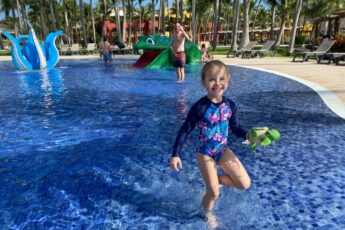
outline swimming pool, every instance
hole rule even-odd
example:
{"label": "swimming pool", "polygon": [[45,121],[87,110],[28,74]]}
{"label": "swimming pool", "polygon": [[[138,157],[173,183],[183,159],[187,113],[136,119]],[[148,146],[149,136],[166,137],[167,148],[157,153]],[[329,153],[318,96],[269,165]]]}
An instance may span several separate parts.
{"label": "swimming pool", "polygon": [[[184,146],[183,169],[178,175],[171,172],[167,165],[171,150],[178,129],[192,103],[204,95],[199,82],[200,65],[186,67],[187,81],[183,84],[175,84],[175,73],[173,69],[151,70],[131,68],[132,60],[115,60],[115,67],[105,66],[98,60],[61,60],[58,67],[49,71],[17,72],[13,70],[10,63],[0,63],[0,135],[1,139],[0,158],[0,229],[207,229],[207,226],[197,213],[204,188],[194,155],[198,135],[196,129]],[[297,82],[271,74],[231,66],[233,81],[227,95],[238,103],[242,125],[247,128],[264,125],[280,130],[283,138],[272,147],[260,149],[254,154],[236,138],[231,138],[230,145],[246,167],[252,179],[252,187],[247,191],[240,191],[230,188],[222,188],[215,212],[221,224],[220,229],[345,229],[345,121],[328,109],[317,94],[307,87]]]}

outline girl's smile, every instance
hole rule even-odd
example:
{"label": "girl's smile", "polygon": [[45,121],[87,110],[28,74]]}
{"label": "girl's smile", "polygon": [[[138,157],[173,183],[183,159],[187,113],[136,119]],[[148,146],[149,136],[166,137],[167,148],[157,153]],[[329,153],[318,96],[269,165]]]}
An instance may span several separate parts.
{"label": "girl's smile", "polygon": [[214,66],[214,67],[210,69],[207,73],[203,82],[203,84],[207,91],[207,95],[211,101],[215,103],[219,103],[222,99],[222,97],[228,87],[229,82],[229,78],[227,72],[227,71],[224,67],[218,66]]}

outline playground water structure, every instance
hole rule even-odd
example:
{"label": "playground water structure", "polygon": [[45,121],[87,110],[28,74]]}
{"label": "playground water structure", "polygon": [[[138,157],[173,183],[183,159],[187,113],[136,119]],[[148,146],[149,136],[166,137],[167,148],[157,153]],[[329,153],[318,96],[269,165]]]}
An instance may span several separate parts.
{"label": "playground water structure", "polygon": [[[184,147],[183,161],[184,167],[179,175],[172,173],[168,167],[168,160],[176,134],[192,103],[204,95],[199,81],[200,65],[186,66],[186,83],[175,84],[176,76],[173,68],[159,69],[138,69],[130,67],[135,63],[129,60],[116,60],[115,66],[103,65],[101,60],[61,60],[55,69],[15,72],[10,62],[0,64],[0,135],[2,141],[0,151],[0,229],[47,229],[51,228],[72,229],[170,229],[208,229],[207,225],[198,213],[201,198],[204,193],[204,186],[194,157],[198,134],[194,131]],[[241,160],[251,176],[252,186],[247,192],[223,187],[214,211],[221,224],[220,229],[345,229],[345,197],[343,192],[345,187],[345,160],[343,147],[345,143],[345,121],[332,112],[315,92],[298,82],[272,74],[238,67],[230,67],[233,77],[232,85],[226,95],[234,100],[239,106],[240,120],[244,127],[263,126],[274,127],[281,131],[282,139],[270,148],[259,148],[254,154],[236,138],[230,137],[230,146]]]}
{"label": "playground water structure", "polygon": [[[57,37],[63,34],[62,31],[58,31],[49,33],[46,38],[44,44],[39,41],[33,28],[30,23],[26,21],[30,27],[30,31],[29,35],[24,35],[17,38],[12,35],[6,31],[2,31],[2,34],[7,37],[10,41],[12,46],[11,49],[12,60],[17,70],[27,70],[40,69],[53,68],[57,63],[59,59],[59,53],[55,43]],[[24,42],[24,46],[21,46],[20,42]]]}
{"label": "playground water structure", "polygon": [[[174,56],[173,50],[171,49],[172,39],[173,38],[165,36],[157,35],[151,35],[147,36],[140,36],[138,41],[133,48],[136,50],[143,50],[143,53],[134,65],[134,67],[141,68],[149,68],[154,69],[173,66]],[[186,39],[184,47],[186,56],[186,64],[191,64],[200,63],[201,57],[201,53],[195,43]]]}

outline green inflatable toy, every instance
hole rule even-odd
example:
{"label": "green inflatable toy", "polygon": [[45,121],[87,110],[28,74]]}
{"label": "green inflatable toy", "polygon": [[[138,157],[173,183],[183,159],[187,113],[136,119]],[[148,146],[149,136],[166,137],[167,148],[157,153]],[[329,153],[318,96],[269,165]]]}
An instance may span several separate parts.
{"label": "green inflatable toy", "polygon": [[247,142],[245,143],[249,144],[252,151],[255,151],[258,145],[265,146],[266,146],[279,139],[280,139],[280,135],[279,131],[274,129],[270,129],[266,127],[254,127],[256,128],[252,128],[247,134],[246,136]]}
{"label": "green inflatable toy", "polygon": [[[172,43],[172,39],[171,37],[156,35],[150,35],[148,36],[139,36],[138,42],[134,45],[134,50],[143,50],[143,53],[134,65],[134,67],[141,68],[156,68],[169,67],[173,66],[173,62],[174,58],[173,50],[170,48]],[[186,64],[200,63],[201,57],[201,53],[197,46],[192,42],[186,39],[185,41]]]}

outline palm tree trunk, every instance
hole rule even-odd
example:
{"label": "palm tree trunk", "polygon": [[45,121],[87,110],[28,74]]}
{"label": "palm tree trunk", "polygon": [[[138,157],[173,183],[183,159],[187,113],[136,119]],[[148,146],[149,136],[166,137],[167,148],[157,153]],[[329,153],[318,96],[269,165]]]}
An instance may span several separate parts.
{"label": "palm tree trunk", "polygon": [[270,40],[274,40],[274,34],[275,36],[274,27],[275,18],[276,10],[276,6],[272,6],[271,10],[272,10],[271,24],[270,39]]}
{"label": "palm tree trunk", "polygon": [[195,9],[195,0],[192,0],[192,41],[195,42],[196,25],[196,22],[195,18],[196,20]]}
{"label": "palm tree trunk", "polygon": [[289,46],[289,54],[292,54],[294,50],[295,39],[296,35],[297,26],[299,19],[302,6],[303,2],[303,0],[297,0],[297,2],[295,8],[293,22],[292,33]]}
{"label": "palm tree trunk", "polygon": [[240,49],[246,46],[249,42],[249,14],[250,0],[244,0],[244,25],[243,32],[240,44]]}
{"label": "palm tree trunk", "polygon": [[[47,27],[45,22],[45,18],[46,18],[44,14],[43,8],[44,7],[39,7],[40,21],[41,22],[42,34],[43,37],[46,37],[48,33]],[[41,6],[44,6],[44,4],[43,0],[40,0],[40,2]]]}
{"label": "palm tree trunk", "polygon": [[218,33],[218,27],[219,11],[219,0],[215,0],[214,3],[214,21],[213,25],[214,23],[213,34],[213,38],[212,47],[214,51],[216,48]]}
{"label": "palm tree trunk", "polygon": [[16,0],[16,4],[18,16],[19,29],[18,27],[19,31],[19,33],[20,35],[23,31],[23,17],[21,13],[19,0]]}
{"label": "palm tree trunk", "polygon": [[253,41],[255,38],[255,33],[254,32],[255,28],[255,24],[258,13],[259,8],[261,3],[261,0],[259,0],[258,4],[255,11],[255,14],[252,27]]}
{"label": "palm tree trunk", "polygon": [[53,0],[49,0],[49,6],[50,14],[52,22],[52,27],[53,31],[56,31],[56,24],[55,15],[53,7]]}
{"label": "palm tree trunk", "polygon": [[120,16],[119,13],[118,0],[114,0],[114,4],[116,17],[116,27],[117,37],[118,41],[122,41],[121,30]]}
{"label": "palm tree trunk", "polygon": [[141,1],[139,0],[139,35],[143,34],[142,33],[142,27],[141,29],[142,21],[142,10]]}
{"label": "palm tree trunk", "polygon": [[63,3],[64,16],[65,26],[65,32],[69,37],[70,35],[70,33],[69,22],[67,9],[66,0],[64,0]]}
{"label": "palm tree trunk", "polygon": [[95,43],[97,42],[96,39],[95,25],[94,20],[93,6],[93,2],[94,1],[90,0],[90,4],[91,18],[92,22],[93,36],[93,42]]}
{"label": "palm tree trunk", "polygon": [[232,51],[236,51],[237,49],[237,39],[238,25],[239,19],[240,7],[239,0],[234,0],[233,5],[233,17],[232,34],[232,38],[231,49]]}
{"label": "palm tree trunk", "polygon": [[284,37],[285,24],[287,20],[287,17],[286,12],[283,12],[282,15],[280,27],[279,34],[273,46],[273,49],[277,49],[279,46],[281,42],[283,35]]}
{"label": "palm tree trunk", "polygon": [[[72,40],[73,42],[71,43],[74,43],[74,41],[79,41],[79,34],[77,32],[77,28],[78,30],[77,25],[78,21],[77,16],[77,4],[76,0],[74,0],[73,9],[73,24],[74,24],[76,29],[75,34],[74,33],[73,26],[72,29]],[[74,36],[74,39],[73,37]]]}
{"label": "palm tree trunk", "polygon": [[184,14],[183,9],[184,5],[183,0],[181,0],[180,5],[180,10],[181,18],[180,16],[181,20],[181,25],[183,25],[184,21]]}
{"label": "palm tree trunk", "polygon": [[57,6],[58,3],[54,0],[53,3],[54,14],[56,18],[56,23],[57,29],[61,29],[61,26],[60,21],[61,21],[59,17],[59,12]]}
{"label": "palm tree trunk", "polygon": [[151,21],[151,33],[154,34],[155,34],[155,0],[152,0],[152,6]]}
{"label": "palm tree trunk", "polygon": [[128,40],[128,44],[131,45],[132,41],[131,42],[132,30],[132,12],[133,8],[132,7],[131,0],[128,0],[128,3],[127,1],[129,12],[128,11],[129,17],[129,25]]}
{"label": "palm tree trunk", "polygon": [[123,12],[123,19],[122,34],[122,41],[124,41],[125,43],[126,39],[126,7],[125,0],[122,0]]}
{"label": "palm tree trunk", "polygon": [[87,31],[85,19],[84,9],[83,0],[81,0],[79,1],[80,5],[80,15],[82,30],[83,36],[83,40],[82,44],[85,49],[87,46]]}
{"label": "palm tree trunk", "polygon": [[180,17],[179,8],[179,0],[176,0],[176,21],[179,21]]}

